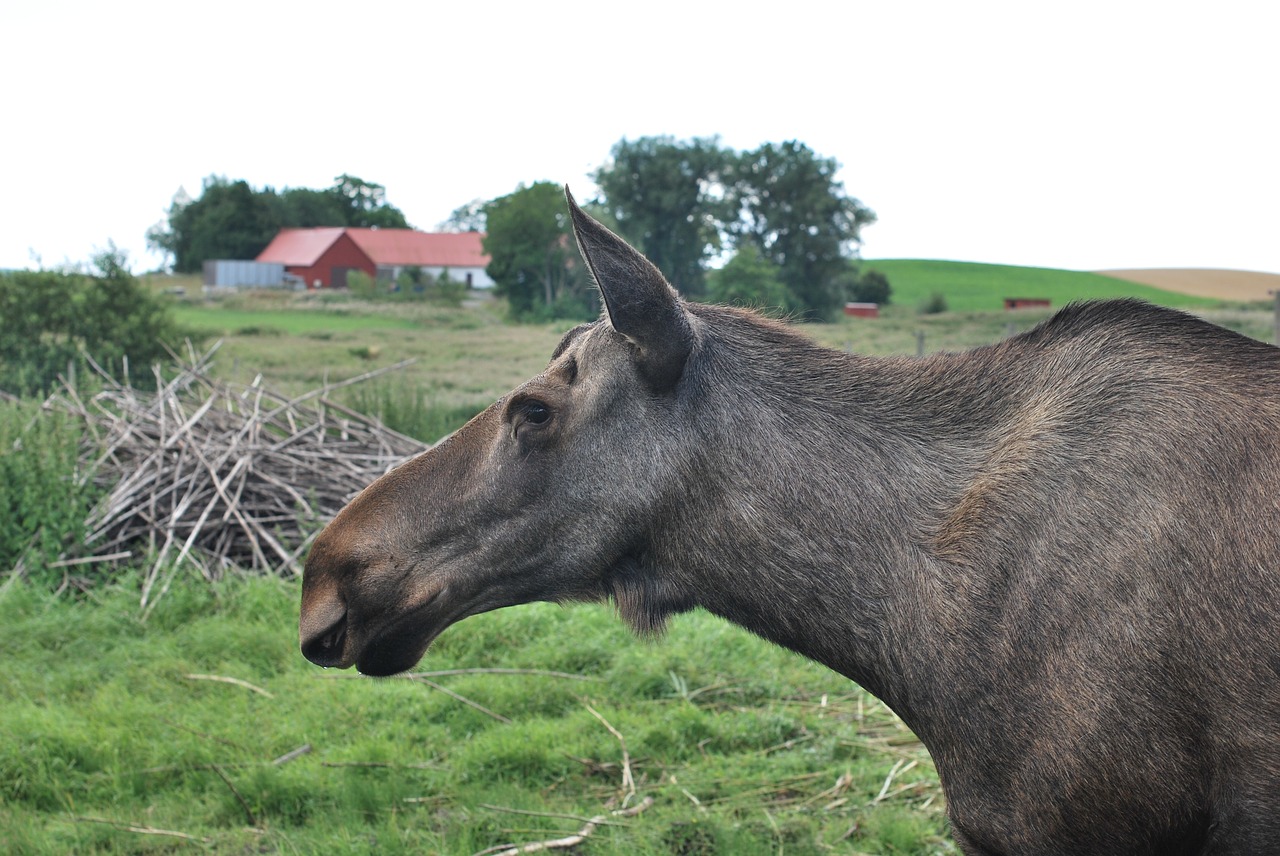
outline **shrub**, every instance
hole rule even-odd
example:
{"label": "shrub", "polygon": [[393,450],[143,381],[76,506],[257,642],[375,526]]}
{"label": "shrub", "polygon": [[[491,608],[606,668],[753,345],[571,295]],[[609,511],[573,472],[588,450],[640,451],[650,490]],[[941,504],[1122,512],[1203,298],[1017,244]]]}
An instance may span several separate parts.
{"label": "shrub", "polygon": [[78,475],[78,457],[80,429],[65,416],[40,409],[30,404],[0,404],[0,569],[7,570],[24,558],[27,571],[38,575],[47,562],[58,557],[68,543],[82,541],[86,517],[97,492],[90,485],[82,485]]}
{"label": "shrub", "polygon": [[434,290],[428,289],[428,296],[441,302],[454,307],[460,306],[467,292],[467,283],[451,278],[447,267],[440,272],[436,280]]}
{"label": "shrub", "polygon": [[373,277],[361,270],[350,270],[347,275],[347,285],[352,295],[365,299],[374,299],[377,295],[377,282]]}
{"label": "shrub", "polygon": [[762,309],[781,309],[792,308],[795,302],[791,294],[780,278],[777,265],[765,258],[755,243],[747,242],[721,269],[710,272],[707,278],[707,295],[710,302]]}
{"label": "shrub", "polygon": [[850,299],[857,302],[875,303],[882,306],[890,304],[891,288],[888,278],[881,272],[874,270],[866,270],[852,285],[849,292]]}
{"label": "shrub", "polygon": [[123,253],[113,249],[95,257],[92,271],[18,271],[0,274],[0,345],[0,388],[20,395],[45,394],[57,383],[58,374],[83,366],[86,356],[124,380],[126,362],[130,381],[143,382],[149,379],[153,362],[167,362],[166,346],[175,346],[187,334],[175,321],[169,304],[153,294],[127,270]]}
{"label": "shrub", "polygon": [[944,295],[940,292],[933,292],[919,304],[918,310],[919,314],[939,314],[947,311],[948,307],[947,301]]}

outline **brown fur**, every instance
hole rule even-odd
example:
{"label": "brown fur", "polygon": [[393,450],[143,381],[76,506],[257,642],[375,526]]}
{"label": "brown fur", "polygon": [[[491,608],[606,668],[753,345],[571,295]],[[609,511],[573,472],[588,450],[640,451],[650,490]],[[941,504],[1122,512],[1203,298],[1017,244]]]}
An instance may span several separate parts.
{"label": "brown fur", "polygon": [[612,599],[624,620],[639,632],[655,632],[673,612],[702,607],[858,680],[893,707],[931,749],[946,791],[956,839],[968,854],[1254,854],[1280,849],[1280,351],[1175,312],[1129,301],[1073,306],[1031,332],[986,349],[919,360],[875,360],[820,349],[783,326],[739,310],[683,303],[642,257],[571,205],[581,247],[606,297],[607,317],[567,334],[544,373],[511,393],[439,446],[368,487],[319,537],[307,564],[301,625],[303,651],[316,662],[385,674],[411,667],[440,630],[472,613],[533,600]]}

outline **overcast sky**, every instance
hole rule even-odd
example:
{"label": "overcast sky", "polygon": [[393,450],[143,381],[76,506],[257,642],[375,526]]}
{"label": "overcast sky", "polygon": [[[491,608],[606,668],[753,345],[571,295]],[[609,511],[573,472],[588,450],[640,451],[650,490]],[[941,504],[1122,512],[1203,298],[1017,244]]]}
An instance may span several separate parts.
{"label": "overcast sky", "polygon": [[488,3],[76,2],[5,3],[0,11],[0,147],[6,167],[0,217],[0,268],[83,261],[110,241],[129,252],[136,271],[155,266],[143,233],[163,216],[179,186],[196,196],[211,173],[263,186],[324,188],[343,172],[386,185],[389,201],[428,231],[469,200],[495,198],[533,181],[568,182],[581,199],[595,192],[589,177],[620,139],[665,134],[681,139],[716,135],[736,150],[794,138],[840,163],[845,190],[876,212],[879,221],[864,232],[866,258],[940,258],[1085,269],[1136,267],[1220,267],[1280,272],[1280,56],[1275,13],[1267,2],[926,2],[839,0],[774,2]]}

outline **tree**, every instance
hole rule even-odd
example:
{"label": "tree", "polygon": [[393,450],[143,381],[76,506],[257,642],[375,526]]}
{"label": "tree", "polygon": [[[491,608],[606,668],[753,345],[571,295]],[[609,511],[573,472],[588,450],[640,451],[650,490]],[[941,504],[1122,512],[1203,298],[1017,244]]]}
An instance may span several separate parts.
{"label": "tree", "polygon": [[348,210],[344,201],[334,189],[319,190],[304,188],[287,188],[278,195],[278,220],[284,226],[306,228],[347,225]]}
{"label": "tree", "polygon": [[344,214],[344,222],[324,225],[342,225],[352,227],[394,228],[409,228],[407,221],[402,211],[387,203],[385,187],[345,173],[335,178],[335,184],[330,190],[342,207]]}
{"label": "tree", "polygon": [[731,210],[726,203],[722,176],[734,156],[713,137],[679,142],[669,136],[622,140],[613,146],[610,162],[592,175],[602,193],[602,206],[619,233],[643,252],[685,296],[703,295],[706,260],[721,248],[721,226]]}
{"label": "tree", "polygon": [[244,181],[230,181],[223,177],[211,176],[204,180],[201,197],[189,202],[176,201],[169,212],[169,231],[153,230],[148,233],[149,246],[173,254],[175,271],[195,272],[200,270],[204,261],[210,259],[253,259],[269,243],[281,226],[274,191],[255,191]]}
{"label": "tree", "polygon": [[786,287],[781,281],[777,267],[763,255],[754,243],[745,243],[722,268],[709,272],[707,279],[707,298],[712,302],[767,310],[787,307],[794,302]]}
{"label": "tree", "polygon": [[849,297],[855,301],[886,305],[890,303],[891,295],[891,288],[889,280],[885,274],[876,270],[865,270],[856,280],[851,287]]}
{"label": "tree", "polygon": [[70,364],[83,365],[84,355],[118,373],[123,370],[127,356],[130,379],[140,383],[150,379],[152,363],[167,360],[166,344],[176,346],[183,336],[168,305],[160,301],[128,271],[126,254],[112,247],[94,258],[92,271],[18,271],[0,275],[0,316],[7,322],[0,326],[0,388],[20,394],[46,393]]}
{"label": "tree", "polygon": [[739,157],[731,188],[739,218],[732,228],[739,241],[751,241],[779,268],[779,276],[795,300],[791,308],[809,319],[830,319],[846,300],[841,283],[849,259],[860,242],[860,228],[874,221],[874,214],[857,200],[846,196],[842,183],[834,178],[840,165],[833,159],[819,157],[803,143],[792,141],[777,145],[768,143]]}
{"label": "tree", "polygon": [[460,232],[484,232],[486,228],[485,208],[489,203],[480,199],[475,199],[453,211],[449,217],[440,226],[441,231]]}
{"label": "tree", "polygon": [[575,247],[563,193],[559,186],[549,182],[538,182],[526,187],[522,185],[514,192],[489,202],[484,211],[488,230],[482,244],[490,259],[486,271],[495,282],[495,292],[507,298],[513,314],[518,318],[536,318],[566,315],[573,317],[593,317],[599,310]]}

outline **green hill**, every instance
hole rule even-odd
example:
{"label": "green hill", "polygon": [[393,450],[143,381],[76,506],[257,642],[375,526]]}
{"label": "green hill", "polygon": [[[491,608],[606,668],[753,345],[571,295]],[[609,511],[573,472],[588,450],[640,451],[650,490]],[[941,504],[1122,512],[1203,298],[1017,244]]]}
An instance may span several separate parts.
{"label": "green hill", "polygon": [[935,293],[943,294],[950,310],[977,311],[1002,309],[1004,298],[1048,298],[1055,309],[1076,300],[1101,298],[1134,297],[1172,307],[1197,307],[1218,305],[1219,301],[1177,293],[1094,273],[1052,269],[976,263],[923,260],[866,260],[863,268],[881,271],[891,282],[893,304],[914,307]]}

